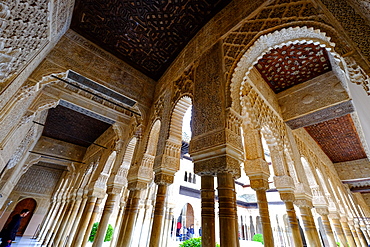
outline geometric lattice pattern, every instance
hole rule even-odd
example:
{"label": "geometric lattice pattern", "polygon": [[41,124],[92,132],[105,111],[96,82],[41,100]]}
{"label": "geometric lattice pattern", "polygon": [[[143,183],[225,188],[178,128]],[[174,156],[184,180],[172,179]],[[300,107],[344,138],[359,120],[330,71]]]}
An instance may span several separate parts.
{"label": "geometric lattice pattern", "polygon": [[362,159],[367,157],[355,128],[353,121],[349,114],[344,116],[307,127],[305,128],[315,141],[320,145],[322,149],[331,160],[334,163]]}
{"label": "geometric lattice pattern", "polygon": [[185,0],[181,1],[175,0],[162,1],[136,0],[123,0],[119,1],[111,0],[76,0],[71,28],[80,34],[128,63],[148,76],[154,79],[158,79],[189,41],[200,29],[205,24],[220,10],[228,4],[231,0]]}
{"label": "geometric lattice pattern", "polygon": [[55,139],[70,143],[84,147],[88,147],[101,135],[111,126],[110,124],[103,122],[97,119],[76,111],[67,108],[59,105],[57,107],[49,109],[47,118],[45,122],[45,126],[43,130],[43,136],[49,137]]}
{"label": "geometric lattice pattern", "polygon": [[326,49],[314,44],[291,44],[291,45],[271,50],[262,57],[255,66],[264,79],[275,93],[281,92],[295,85],[302,83],[325,73],[331,70],[331,68]]}

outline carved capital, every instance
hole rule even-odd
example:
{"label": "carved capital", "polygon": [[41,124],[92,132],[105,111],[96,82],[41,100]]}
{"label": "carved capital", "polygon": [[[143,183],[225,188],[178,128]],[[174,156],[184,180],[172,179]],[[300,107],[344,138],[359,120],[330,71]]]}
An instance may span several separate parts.
{"label": "carved capital", "polygon": [[324,207],[315,207],[316,212],[320,215],[322,216],[326,216],[329,215],[329,211],[328,208]]}
{"label": "carved capital", "polygon": [[280,197],[282,201],[287,202],[294,202],[295,200],[295,196],[293,192],[279,191]]}
{"label": "carved capital", "polygon": [[276,188],[280,191],[294,191],[295,186],[294,183],[293,178],[287,175],[282,175],[284,176],[274,176],[274,181]]}
{"label": "carved capital", "polygon": [[124,186],[115,184],[113,185],[108,185],[107,190],[107,194],[117,194],[117,195],[121,193],[123,187]]}
{"label": "carved capital", "polygon": [[252,189],[257,191],[258,190],[265,190],[269,189],[269,184],[267,179],[259,178],[261,179],[251,179],[250,181],[250,185]]}
{"label": "carved capital", "polygon": [[170,174],[165,174],[161,172],[155,174],[154,182],[157,184],[168,185],[172,184],[174,180],[174,175]]}
{"label": "carved capital", "polygon": [[220,156],[216,157],[194,162],[194,172],[198,175],[202,176],[205,175],[209,175],[214,176],[218,173],[232,173],[235,179],[236,178],[240,177],[240,162],[232,157],[226,155],[222,155]]}
{"label": "carved capital", "polygon": [[312,209],[310,208],[314,208],[313,207],[312,201],[305,199],[296,199],[295,201],[295,205],[300,208],[306,207]]}
{"label": "carved capital", "polygon": [[128,189],[132,191],[135,190],[143,190],[147,188],[148,185],[149,184],[143,181],[138,181],[138,180],[136,181],[130,181],[128,184]]}
{"label": "carved capital", "polygon": [[244,163],[244,167],[246,174],[250,177],[263,175],[269,177],[270,174],[268,164],[265,160],[261,158],[256,158],[258,159],[249,160],[245,160]]}

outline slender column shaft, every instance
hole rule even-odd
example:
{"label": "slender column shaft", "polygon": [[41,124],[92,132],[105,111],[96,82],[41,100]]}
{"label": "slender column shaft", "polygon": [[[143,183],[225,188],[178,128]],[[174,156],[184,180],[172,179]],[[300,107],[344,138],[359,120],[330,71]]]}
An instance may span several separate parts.
{"label": "slender column shaft", "polygon": [[95,247],[99,247],[103,245],[106,232],[111,214],[113,213],[114,207],[119,194],[110,192],[108,195],[104,208],[101,219],[100,220],[96,235],[92,246]]}
{"label": "slender column shaft", "polygon": [[341,246],[346,246],[347,241],[345,236],[344,233],[343,229],[340,222],[338,218],[331,218],[332,222],[335,232],[336,232],[340,242]]}
{"label": "slender column shaft", "polygon": [[95,223],[97,216],[99,212],[99,210],[100,204],[102,200],[101,198],[97,198],[96,202],[94,206],[94,208],[90,217],[90,219],[84,235],[83,240],[81,247],[87,246],[86,245],[87,243],[94,223]]}
{"label": "slender column shaft", "polygon": [[201,221],[202,229],[202,247],[214,247],[216,243],[215,240],[215,198],[214,181],[214,177],[206,175],[201,177],[201,213],[202,223]]}
{"label": "slender column shaft", "polygon": [[341,221],[341,224],[346,238],[349,245],[352,246],[356,246],[355,242],[350,229],[348,223],[345,221]]}
{"label": "slender column shaft", "polygon": [[367,231],[365,226],[360,228],[362,229],[361,230],[365,238],[368,245],[370,245],[370,237]]}
{"label": "slender column shaft", "polygon": [[328,216],[326,214],[322,214],[321,216],[325,232],[330,245],[331,246],[336,246],[336,242],[334,236],[330,223]]}
{"label": "slender column shaft", "polygon": [[59,243],[63,235],[62,234],[64,230],[66,221],[67,221],[71,213],[72,205],[74,203],[70,202],[69,202],[62,213],[61,217],[59,217],[56,229],[56,233],[52,239],[51,240],[51,241],[54,245]]}
{"label": "slender column shaft", "polygon": [[259,213],[261,218],[263,235],[264,241],[264,246],[266,247],[270,247],[274,246],[274,241],[273,236],[270,219],[269,214],[268,203],[266,195],[266,190],[264,189],[257,189],[256,191],[258,207],[259,209]]}
{"label": "slender column shaft", "polygon": [[365,237],[362,233],[360,226],[357,224],[355,224],[355,229],[359,239],[361,246],[365,246],[365,247],[369,245],[367,243]]}
{"label": "slender column shaft", "polygon": [[134,232],[135,220],[138,213],[140,197],[141,195],[141,191],[139,190],[130,190],[129,196],[128,199],[127,204],[123,218],[126,219],[125,225],[122,224],[117,246],[120,246],[129,247],[130,245],[133,233]]}
{"label": "slender column shaft", "polygon": [[80,223],[76,232],[72,246],[82,246],[82,244],[87,227],[94,208],[97,198],[96,196],[89,196],[89,198],[85,208],[83,212]]}
{"label": "slender column shaft", "polygon": [[111,247],[117,246],[116,245],[117,239],[119,235],[121,228],[121,224],[124,211],[124,205],[126,205],[122,202],[120,202],[119,213],[118,211],[117,217],[115,222],[114,231],[115,232],[111,241],[110,246]]}
{"label": "slender column shaft", "polygon": [[236,225],[235,221],[236,221],[235,217],[236,211],[234,199],[234,180],[231,173],[218,173],[217,176],[218,187],[219,209],[220,234],[220,245],[223,246],[236,247],[238,240],[238,235],[236,231]]}
{"label": "slender column shaft", "polygon": [[356,245],[357,246],[362,246],[358,235],[356,230],[353,224],[348,226],[350,227],[350,230],[351,232]]}
{"label": "slender column shaft", "polygon": [[55,210],[58,204],[56,201],[54,201],[47,215],[46,220],[45,220],[41,230],[39,233],[37,240],[41,242],[42,242],[45,235],[44,233],[46,233],[49,225],[50,225],[51,219],[53,216],[55,212]]}
{"label": "slender column shaft", "polygon": [[156,199],[155,206],[154,215],[151,233],[150,242],[149,246],[151,247],[155,247],[159,246],[161,233],[163,226],[162,224],[163,220],[165,203],[166,195],[168,186],[165,184],[158,184],[157,194]]}
{"label": "slender column shaft", "polygon": [[317,228],[316,228],[312,213],[310,207],[302,206],[301,208],[300,206],[301,215],[304,227],[306,238],[307,241],[309,246],[321,246],[321,242],[318,233]]}
{"label": "slender column shaft", "polygon": [[294,244],[295,247],[302,247],[303,245],[303,244],[300,232],[297,218],[296,213],[294,207],[293,201],[284,201],[285,203],[288,219],[289,225],[291,229],[292,233],[293,240]]}
{"label": "slender column shaft", "polygon": [[65,247],[70,247],[73,241],[77,228],[79,225],[82,215],[84,211],[85,205],[86,207],[87,198],[88,197],[84,196],[79,206],[75,217],[71,217],[72,222],[71,220],[70,230],[67,231],[69,236]]}
{"label": "slender column shaft", "polygon": [[70,233],[73,223],[74,220],[76,220],[77,211],[81,204],[82,200],[79,196],[74,203],[69,215],[68,220],[65,221],[64,227],[61,233],[61,237],[62,235],[63,237],[59,243],[56,243],[57,245],[60,244],[60,246],[64,246],[64,242],[67,242],[64,240],[68,240],[71,236]]}
{"label": "slender column shaft", "polygon": [[57,212],[57,214],[49,230],[47,235],[44,240],[43,245],[47,245],[50,241],[50,240],[54,235],[54,231],[56,228],[56,227],[58,224],[60,216],[65,209],[65,204],[67,203],[63,200],[60,207],[61,210]]}

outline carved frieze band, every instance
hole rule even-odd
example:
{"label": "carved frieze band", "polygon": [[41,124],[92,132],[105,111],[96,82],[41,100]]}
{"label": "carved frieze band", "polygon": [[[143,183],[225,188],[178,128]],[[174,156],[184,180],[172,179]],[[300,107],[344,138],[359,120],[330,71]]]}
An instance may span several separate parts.
{"label": "carved frieze band", "polygon": [[295,119],[287,121],[286,124],[292,129],[297,129],[303,127],[309,126],[315,124],[326,121],[352,113],[354,111],[354,107],[351,100],[348,100],[350,101],[343,102],[333,106],[328,107]]}

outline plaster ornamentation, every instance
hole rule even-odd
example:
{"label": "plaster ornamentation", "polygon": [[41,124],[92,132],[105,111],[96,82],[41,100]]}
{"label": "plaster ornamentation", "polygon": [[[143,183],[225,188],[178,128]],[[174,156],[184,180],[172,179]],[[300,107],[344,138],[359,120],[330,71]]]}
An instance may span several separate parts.
{"label": "plaster ornamentation", "polygon": [[219,173],[229,173],[233,174],[234,178],[239,178],[240,176],[240,165],[239,161],[232,157],[226,155],[222,155],[222,156],[212,158],[199,161],[196,161],[194,165],[194,171],[197,175],[201,176],[206,175],[216,176]]}
{"label": "plaster ornamentation", "polygon": [[306,199],[296,199],[294,203],[296,206],[300,208],[303,207],[313,208],[313,205],[311,201]]}
{"label": "plaster ornamentation", "polygon": [[143,190],[148,188],[148,183],[143,182],[139,181],[132,181],[134,182],[129,182],[128,185],[128,190]]}
{"label": "plaster ornamentation", "polygon": [[369,146],[366,140],[365,135],[361,126],[361,124],[358,116],[356,111],[351,113],[351,117],[352,119],[360,140],[363,148],[368,158],[369,156],[370,158],[370,151]]}
{"label": "plaster ornamentation", "polygon": [[174,92],[172,98],[172,102],[176,102],[181,98],[184,96],[189,96],[187,97],[193,98],[194,91],[194,68],[193,66],[191,67],[185,71],[183,73],[179,79],[178,79],[173,83],[174,87]]}
{"label": "plaster ornamentation", "polygon": [[250,177],[258,176],[263,174],[265,176],[268,178],[270,174],[268,163],[262,158],[257,158],[257,159],[250,160],[252,159],[246,159],[244,162],[244,167],[246,174]]}
{"label": "plaster ornamentation", "polygon": [[163,95],[161,95],[153,105],[154,110],[151,117],[151,123],[155,122],[155,120],[163,118],[162,117],[164,107],[164,103],[165,99]]}
{"label": "plaster ornamentation", "polygon": [[260,190],[265,190],[269,189],[269,186],[267,178],[263,179],[262,178],[256,179],[252,178],[250,181],[250,185],[252,189],[257,191]]}
{"label": "plaster ornamentation", "polygon": [[[364,58],[368,61],[370,61],[370,48],[367,43],[370,38],[370,26],[368,22],[364,19],[362,15],[351,6],[351,1],[343,0],[332,1],[328,0],[321,0],[320,3],[331,12],[331,13],[344,30],[356,47],[361,53]],[[359,26],[361,31],[359,33]]]}
{"label": "plaster ornamentation", "polygon": [[107,194],[114,194],[118,195],[120,194],[122,190],[122,186],[116,185],[111,185],[107,187]]}
{"label": "plaster ornamentation", "polygon": [[315,207],[316,212],[320,215],[322,216],[326,216],[329,215],[329,211],[328,208],[324,207]]}
{"label": "plaster ornamentation", "polygon": [[154,178],[154,182],[157,184],[167,185],[167,186],[172,184],[174,181],[174,175],[170,174],[166,174],[159,172],[160,173],[156,173]]}
{"label": "plaster ornamentation", "polygon": [[34,125],[29,129],[29,130],[26,135],[23,139],[19,146],[17,148],[15,152],[12,156],[8,162],[7,167],[7,169],[10,169],[16,166],[20,160],[23,156],[26,150],[29,146],[32,141],[34,141],[34,140],[36,133]]}
{"label": "plaster ornamentation", "polygon": [[294,183],[293,178],[287,175],[283,175],[281,176],[275,176],[273,177],[274,181],[274,183],[276,187],[279,191],[294,191],[295,187]]}
{"label": "plaster ornamentation", "polygon": [[204,135],[196,136],[195,136],[191,139],[189,149],[190,153],[192,153],[208,149],[218,145],[224,144],[226,143],[226,139],[225,130],[221,129],[222,130],[218,130],[210,132]]}
{"label": "plaster ornamentation", "polygon": [[294,202],[295,198],[295,196],[293,192],[289,191],[280,191],[279,189],[279,194],[282,201],[287,202]]}
{"label": "plaster ornamentation", "polygon": [[[285,45],[295,44],[300,43],[317,43],[325,47],[330,52],[334,47],[334,43],[330,42],[330,38],[326,37],[326,34],[312,28],[302,27],[297,27],[293,28],[291,27],[286,29],[282,29],[266,35],[260,36],[253,44],[243,56],[238,63],[234,71],[231,81],[231,91],[232,97],[238,95],[239,95],[240,89],[253,66],[253,65],[257,63],[259,59],[263,57],[269,50],[281,47]],[[236,97],[235,100],[233,98],[233,104],[240,102]],[[234,104],[233,108],[236,107]]]}
{"label": "plaster ornamentation", "polygon": [[361,85],[367,93],[369,96],[370,94],[370,78],[361,67],[357,64],[355,59],[351,57],[345,57],[344,60],[347,66],[345,66],[346,70],[346,73],[352,83],[356,83],[357,85]]}
{"label": "plaster ornamentation", "polygon": [[5,4],[2,3],[1,20],[2,34],[0,40],[0,92],[7,86],[10,76],[15,74],[15,72],[20,70],[28,64],[26,63],[48,43],[48,38],[50,26],[48,20],[49,14],[48,7],[50,0],[41,0],[36,3],[30,0],[26,0],[24,1],[9,1]]}

